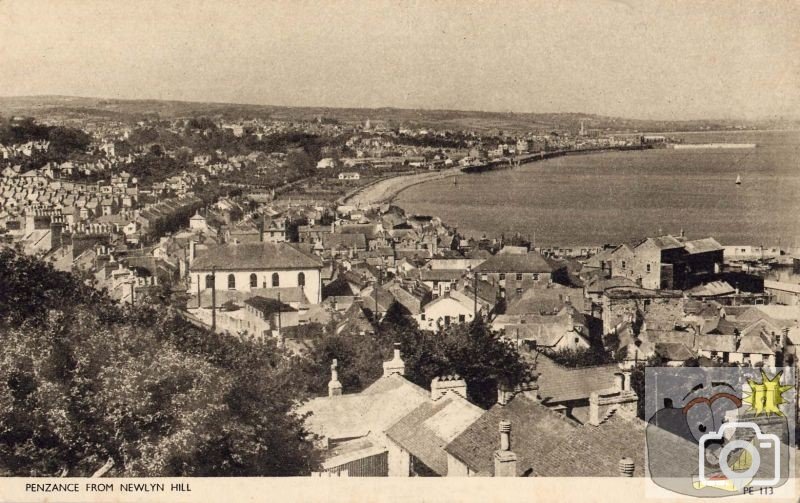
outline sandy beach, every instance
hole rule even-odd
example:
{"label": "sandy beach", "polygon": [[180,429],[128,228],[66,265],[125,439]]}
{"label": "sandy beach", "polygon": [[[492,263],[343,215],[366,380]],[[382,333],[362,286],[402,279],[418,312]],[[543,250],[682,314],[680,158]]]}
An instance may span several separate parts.
{"label": "sandy beach", "polygon": [[460,176],[464,174],[459,168],[453,168],[444,171],[428,172],[416,174],[399,176],[380,181],[365,187],[353,194],[343,199],[342,203],[362,207],[389,202],[401,192],[410,187],[422,183],[438,179],[456,176]]}

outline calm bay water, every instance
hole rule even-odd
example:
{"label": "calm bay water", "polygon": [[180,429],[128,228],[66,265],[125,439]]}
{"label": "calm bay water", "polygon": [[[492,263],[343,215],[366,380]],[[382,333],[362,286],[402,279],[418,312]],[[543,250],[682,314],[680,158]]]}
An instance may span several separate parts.
{"label": "calm bay water", "polygon": [[[756,149],[706,149],[676,150],[668,149],[569,156],[530,164],[514,169],[458,177],[457,186],[451,179],[434,181],[409,188],[396,197],[396,203],[411,213],[435,215],[469,235],[494,237],[518,233],[535,238],[536,245],[590,245],[631,241],[661,233],[679,233],[682,228],[689,237],[715,236],[722,244],[800,245],[800,131],[784,132],[685,133],[669,135],[691,143],[725,142],[759,144]],[[737,174],[742,176],[742,186],[734,185]]]}

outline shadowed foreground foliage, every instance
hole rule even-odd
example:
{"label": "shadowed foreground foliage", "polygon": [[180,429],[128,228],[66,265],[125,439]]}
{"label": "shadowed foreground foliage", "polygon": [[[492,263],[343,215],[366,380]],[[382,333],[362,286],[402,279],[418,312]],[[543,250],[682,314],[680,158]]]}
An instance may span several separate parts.
{"label": "shadowed foreground foliage", "polygon": [[55,272],[49,265],[4,249],[0,253],[0,358],[0,474],[23,476],[88,476],[113,459],[112,476],[273,476],[306,474],[318,467],[318,455],[300,417],[292,413],[297,402],[306,397],[305,385],[294,370],[300,359],[287,355],[272,342],[256,342],[215,335],[186,323],[172,309],[123,308],[64,273]]}

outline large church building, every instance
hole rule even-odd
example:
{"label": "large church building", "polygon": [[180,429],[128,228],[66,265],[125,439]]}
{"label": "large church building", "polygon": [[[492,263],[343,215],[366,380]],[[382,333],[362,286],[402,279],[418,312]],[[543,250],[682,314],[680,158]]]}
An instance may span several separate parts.
{"label": "large church building", "polygon": [[257,289],[286,288],[300,288],[310,304],[321,303],[321,272],[322,264],[318,258],[305,253],[287,243],[254,242],[256,243],[234,243],[212,246],[205,249],[198,249],[190,265],[190,294],[210,290],[214,285],[218,292],[229,290],[244,292],[250,292]]}

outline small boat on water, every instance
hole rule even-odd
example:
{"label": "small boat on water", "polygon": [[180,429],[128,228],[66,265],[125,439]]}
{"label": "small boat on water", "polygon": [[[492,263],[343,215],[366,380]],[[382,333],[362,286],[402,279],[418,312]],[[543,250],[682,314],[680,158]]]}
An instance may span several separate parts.
{"label": "small boat on water", "polygon": [[741,185],[742,183],[741,176],[739,175],[738,174],[735,183],[737,185]]}

